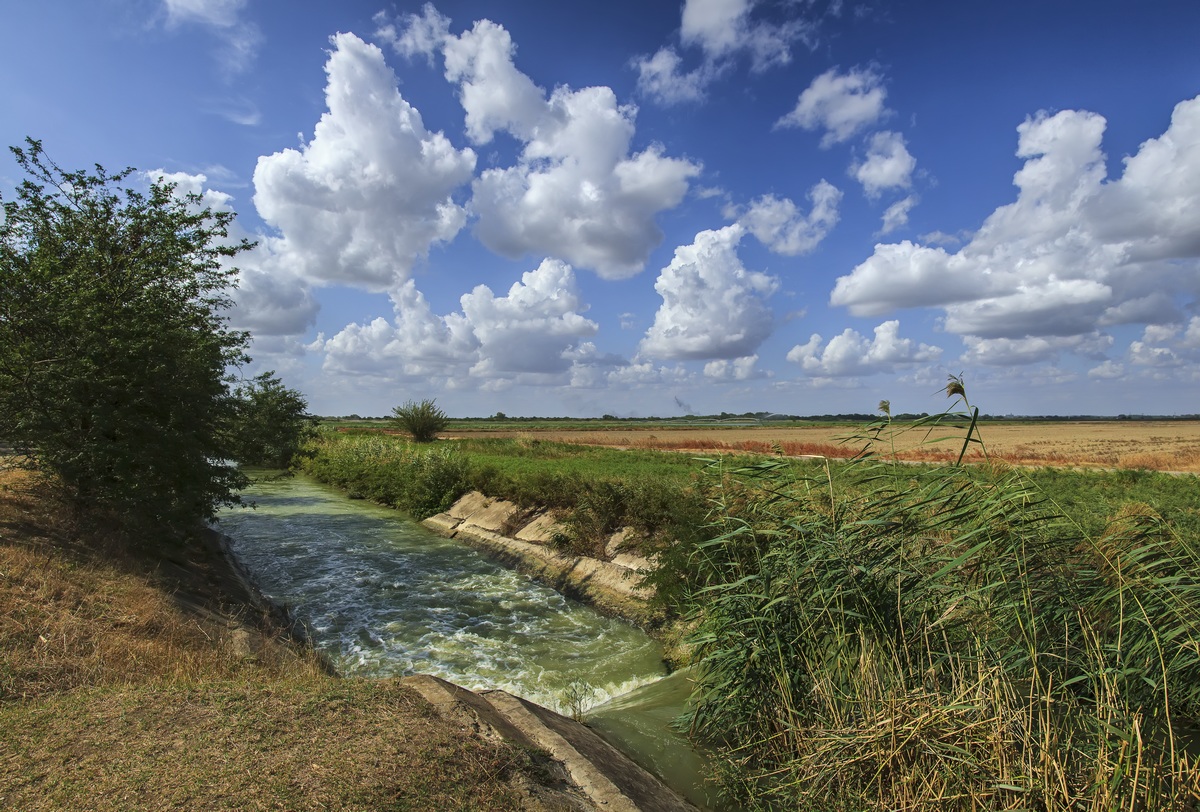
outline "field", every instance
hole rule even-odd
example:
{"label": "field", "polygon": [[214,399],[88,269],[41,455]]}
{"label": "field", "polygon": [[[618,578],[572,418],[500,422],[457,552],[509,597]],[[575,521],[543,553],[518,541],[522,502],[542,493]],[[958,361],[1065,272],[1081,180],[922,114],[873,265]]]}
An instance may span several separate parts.
{"label": "field", "polygon": [[[980,429],[989,455],[1017,465],[1121,468],[1200,473],[1200,421],[1165,420],[1161,421],[1013,422],[981,423]],[[582,428],[577,421],[569,428],[558,428],[552,420],[534,424],[515,424],[511,429],[494,422],[481,429],[466,423],[453,424],[443,436],[450,438],[534,438],[539,440],[623,448],[692,451],[736,451],[769,452],[776,444],[788,455],[817,454],[839,457],[852,455],[861,445],[846,439],[862,429],[848,424],[796,426],[708,426],[684,427],[667,424],[606,425],[595,429]],[[961,432],[918,429],[902,434],[895,450],[902,459],[933,461],[953,459],[961,448]],[[956,439],[930,443],[945,434],[953,434]],[[968,457],[981,457],[977,448]]]}

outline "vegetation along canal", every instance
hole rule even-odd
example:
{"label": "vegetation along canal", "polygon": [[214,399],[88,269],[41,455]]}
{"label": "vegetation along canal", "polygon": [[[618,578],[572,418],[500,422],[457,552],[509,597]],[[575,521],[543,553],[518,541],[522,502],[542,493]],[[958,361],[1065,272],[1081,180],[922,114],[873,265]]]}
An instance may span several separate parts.
{"label": "vegetation along canal", "polygon": [[667,730],[670,719],[681,712],[687,689],[682,675],[666,677],[660,645],[637,628],[598,613],[489,560],[460,543],[437,536],[397,512],[346,496],[303,477],[258,483],[244,494],[257,508],[224,511],[217,528],[232,539],[232,548],[270,599],[289,606],[309,630],[315,644],[344,675],[369,677],[429,673],[474,690],[502,689],[568,714],[582,704],[589,722],[614,743],[695,801],[704,801],[697,788],[702,764],[685,739]]}

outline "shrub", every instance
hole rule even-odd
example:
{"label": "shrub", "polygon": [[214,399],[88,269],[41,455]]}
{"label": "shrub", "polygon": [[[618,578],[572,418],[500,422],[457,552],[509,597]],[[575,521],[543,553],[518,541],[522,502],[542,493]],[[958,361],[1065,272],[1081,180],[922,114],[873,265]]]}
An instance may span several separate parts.
{"label": "shrub", "polygon": [[433,442],[441,431],[445,429],[448,421],[447,415],[438,407],[433,399],[426,399],[418,403],[410,400],[393,409],[393,423],[411,435],[414,441],[421,443]]}

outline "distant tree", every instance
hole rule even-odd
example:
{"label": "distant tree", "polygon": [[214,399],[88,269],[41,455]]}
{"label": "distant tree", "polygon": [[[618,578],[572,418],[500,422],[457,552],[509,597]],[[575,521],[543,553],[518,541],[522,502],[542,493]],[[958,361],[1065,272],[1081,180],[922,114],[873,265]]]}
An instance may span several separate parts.
{"label": "distant tree", "polygon": [[492,419],[497,420],[503,420],[507,419],[507,415],[502,411],[498,411],[493,415]]}
{"label": "distant tree", "polygon": [[225,370],[246,361],[247,334],[229,329],[225,315],[236,270],[225,261],[251,245],[229,242],[227,230],[234,214],[202,208],[199,195],[178,196],[171,184],[156,182],[144,193],[126,183],[134,171],[64,171],[46,156],[40,142],[28,138],[26,148],[11,149],[26,176],[11,201],[4,201],[0,237],[0,436],[34,464],[55,472],[80,511],[100,510],[129,522],[139,520],[184,533],[224,504],[234,502],[245,478],[230,461],[233,455],[228,429],[238,409]]}
{"label": "distant tree", "polygon": [[307,402],[299,391],[285,387],[272,370],[237,386],[237,410],[232,429],[235,458],[246,464],[285,469],[296,455],[304,441],[315,434],[316,419],[307,413]]}
{"label": "distant tree", "polygon": [[446,427],[448,420],[447,415],[436,405],[434,400],[428,399],[419,402],[409,401],[393,409],[392,422],[403,430],[409,433],[416,442],[425,443],[434,441],[439,433]]}

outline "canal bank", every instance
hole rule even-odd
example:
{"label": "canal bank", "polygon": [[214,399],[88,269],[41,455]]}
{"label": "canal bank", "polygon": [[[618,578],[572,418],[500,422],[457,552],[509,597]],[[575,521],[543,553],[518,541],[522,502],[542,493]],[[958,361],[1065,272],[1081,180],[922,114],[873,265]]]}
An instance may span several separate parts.
{"label": "canal bank", "polygon": [[[587,709],[650,687],[666,676],[661,646],[636,628],[596,612],[489,560],[457,541],[439,538],[390,510],[346,497],[319,484],[301,478],[261,484],[251,495],[258,509],[225,514],[220,521],[235,557],[243,563],[267,599],[286,606],[306,625],[314,645],[344,675],[380,677],[427,673],[483,696],[496,691],[572,715],[587,715]],[[688,745],[664,725],[660,732],[638,734],[647,753],[632,755],[655,771],[674,770],[668,781],[703,805],[702,767]],[[663,759],[662,752],[684,748],[690,756]],[[636,579],[623,574],[614,583],[636,589]],[[619,746],[630,747],[620,736],[604,731]],[[593,586],[605,580],[594,574],[588,580]],[[616,712],[637,715],[636,707]],[[560,714],[560,724],[576,724]]]}

